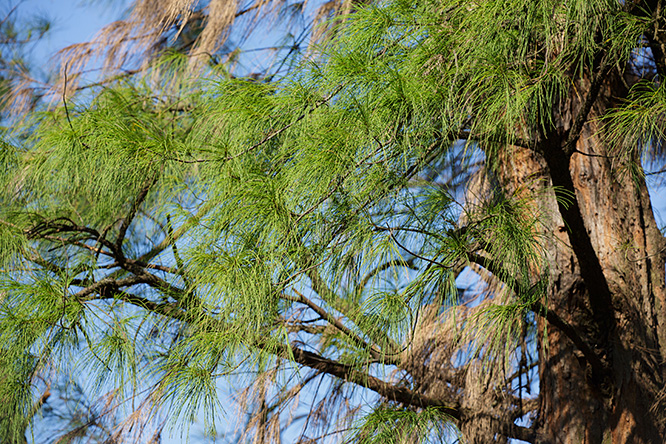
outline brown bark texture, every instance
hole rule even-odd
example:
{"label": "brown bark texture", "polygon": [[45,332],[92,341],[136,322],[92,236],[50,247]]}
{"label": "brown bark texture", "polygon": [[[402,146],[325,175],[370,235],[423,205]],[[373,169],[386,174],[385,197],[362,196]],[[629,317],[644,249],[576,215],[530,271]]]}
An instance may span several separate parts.
{"label": "brown bark texture", "polygon": [[[662,443],[666,434],[666,415],[664,405],[666,295],[664,285],[664,239],[655,221],[645,179],[631,174],[612,154],[611,147],[601,134],[597,118],[627,91],[619,73],[608,73],[596,96],[579,135],[575,139],[575,149],[567,149],[566,143],[575,119],[583,110],[580,98],[590,94],[590,81],[582,78],[575,86],[578,93],[562,103],[558,112],[558,128],[545,135],[535,148],[513,147],[506,152],[498,175],[504,189],[511,193],[519,189],[545,187],[551,191],[540,193],[542,210],[553,217],[543,229],[550,240],[547,245],[550,279],[547,307],[572,326],[601,362],[600,369],[560,330],[539,320],[539,368],[540,390],[538,413],[534,429],[537,442],[570,443]],[[553,188],[564,196],[556,196]]]}

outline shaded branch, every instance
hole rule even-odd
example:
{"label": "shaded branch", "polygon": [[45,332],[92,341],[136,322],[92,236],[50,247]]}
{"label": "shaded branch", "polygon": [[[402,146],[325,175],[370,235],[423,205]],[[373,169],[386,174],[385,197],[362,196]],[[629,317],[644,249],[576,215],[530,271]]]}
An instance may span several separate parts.
{"label": "shaded branch", "polygon": [[664,40],[664,33],[660,32],[660,28],[663,24],[663,0],[625,0],[623,8],[627,13],[639,17],[650,17],[652,21],[652,33],[647,32],[643,35],[647,39],[649,48],[650,47],[657,72],[662,80],[666,74],[666,46]]}
{"label": "shaded branch", "polygon": [[93,252],[97,255],[102,254],[111,257],[115,257],[114,253],[106,251],[96,247],[91,246],[82,242],[77,241],[57,236],[45,235],[40,237],[43,239],[60,242],[62,244],[74,245],[75,246],[86,249]]}
{"label": "shaded branch", "polygon": [[604,50],[601,55],[601,60],[599,66],[593,76],[586,95],[580,109],[567,133],[567,137],[562,149],[569,158],[576,150],[576,144],[580,137],[583,127],[587,123],[589,114],[599,95],[601,86],[606,79],[608,73],[612,67],[611,58]]}
{"label": "shaded branch", "polygon": [[609,345],[611,333],[615,330],[616,324],[613,308],[611,292],[599,259],[584,222],[570,170],[570,157],[559,144],[559,138],[551,139],[546,141],[547,145],[543,151],[543,155],[549,170],[553,188],[562,190],[566,193],[567,201],[561,198],[557,199],[558,210],[565,224],[568,228],[567,233],[571,247],[577,260],[581,275],[586,287],[594,322],[598,330],[598,337],[594,339],[602,346]]}
{"label": "shaded branch", "polygon": [[[176,242],[173,239],[171,243],[172,251],[177,265],[176,271],[182,278],[187,288],[192,286],[185,274],[185,269],[184,264],[180,255],[177,248]],[[173,229],[170,216],[171,215],[167,214],[167,223],[166,227],[167,235],[171,240],[173,237]]]}

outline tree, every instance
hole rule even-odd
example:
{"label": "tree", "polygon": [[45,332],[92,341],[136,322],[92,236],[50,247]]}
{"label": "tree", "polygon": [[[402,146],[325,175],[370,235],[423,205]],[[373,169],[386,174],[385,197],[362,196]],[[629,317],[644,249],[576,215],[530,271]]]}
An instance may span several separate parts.
{"label": "tree", "polygon": [[[664,383],[666,335],[664,240],[652,211],[645,168],[660,168],[662,158],[666,21],[661,1],[397,1],[362,7],[333,26],[330,40],[288,74],[257,79],[231,77],[222,66],[210,66],[193,79],[190,60],[177,53],[158,58],[144,69],[150,82],[130,78],[111,81],[93,97],[32,117],[29,142],[4,146],[0,240],[4,271],[0,331],[3,361],[0,398],[14,400],[2,406],[1,418],[22,418],[32,404],[31,385],[34,376],[83,368],[119,399],[139,397],[138,412],[165,408],[173,421],[203,417],[213,427],[219,378],[246,385],[239,398],[250,413],[240,433],[259,442],[276,441],[284,429],[298,429],[300,440],[419,442],[453,440],[457,429],[468,442],[492,441],[653,443],[666,435]],[[463,290],[460,275],[472,270],[481,284]],[[142,417],[136,412],[126,428]]]}

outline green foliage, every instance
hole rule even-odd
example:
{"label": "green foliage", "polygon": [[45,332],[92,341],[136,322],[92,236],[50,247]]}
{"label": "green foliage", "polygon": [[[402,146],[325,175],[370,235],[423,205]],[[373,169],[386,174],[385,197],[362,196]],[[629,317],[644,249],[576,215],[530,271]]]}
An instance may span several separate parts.
{"label": "green foliage", "polygon": [[446,425],[450,419],[435,409],[425,409],[419,412],[389,407],[382,405],[363,417],[362,423],[357,426],[346,442],[364,444],[381,443],[385,444],[438,442],[445,442],[455,437],[460,438],[454,428]]}
{"label": "green foliage", "polygon": [[[475,201],[460,197],[470,178],[484,170],[491,177],[505,145],[536,139],[554,126],[557,106],[570,91],[571,76],[591,68],[600,45],[615,62],[627,58],[647,25],[644,20],[623,13],[617,1],[396,1],[365,7],[337,26],[336,38],[293,75],[268,83],[230,78],[223,70],[193,84],[175,82],[185,69],[174,55],[162,62],[173,70],[150,82],[122,82],[99,90],[94,98],[36,115],[22,130],[28,138],[7,138],[2,150],[0,256],[3,269],[0,333],[3,357],[16,364],[2,367],[0,399],[11,400],[12,412],[0,414],[12,424],[31,406],[31,380],[51,368],[74,373],[85,367],[101,391],[114,387],[127,395],[148,387],[151,408],[165,408],[174,420],[194,421],[202,410],[211,428],[220,407],[217,380],[247,371],[259,378],[277,364],[284,375],[293,373],[284,360],[305,363],[297,347],[302,342],[323,357],[367,376],[346,375],[346,380],[370,387],[367,380],[396,372],[398,384],[410,385],[401,358],[411,352],[427,313],[455,318],[470,301],[462,301],[455,280],[460,270],[475,262],[491,271],[485,305],[455,327],[468,330],[462,367],[476,359],[509,362],[534,303],[544,300],[548,274],[541,234],[547,216],[540,213],[534,193],[479,190]],[[411,412],[395,404],[374,409],[349,438],[351,442],[427,440],[434,428],[446,435],[449,418],[433,407]],[[661,140],[664,134],[649,118],[663,109],[663,87],[644,86],[612,118],[619,130]]]}

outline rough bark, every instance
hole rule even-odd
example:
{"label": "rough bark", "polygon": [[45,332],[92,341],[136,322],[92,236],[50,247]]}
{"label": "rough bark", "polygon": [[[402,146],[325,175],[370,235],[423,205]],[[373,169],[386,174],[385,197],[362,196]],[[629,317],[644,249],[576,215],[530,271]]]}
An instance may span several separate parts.
{"label": "rough bark", "polygon": [[[572,150],[566,146],[576,119],[583,113],[585,93],[573,97],[559,109],[559,125],[536,150],[513,147],[505,155],[499,175],[504,188],[510,192],[527,183],[545,184],[576,194],[557,201],[554,192],[545,193],[539,206],[553,217],[545,228],[552,240],[546,247],[551,270],[547,306],[575,328],[603,363],[603,372],[595,371],[580,349],[558,329],[548,324],[545,334],[541,334],[539,351],[540,403],[535,432],[555,442],[570,443],[661,443],[666,432],[660,392],[664,383],[665,296],[664,285],[664,240],[656,224],[644,178],[632,175],[606,145],[594,118],[601,116],[621,88],[618,76],[609,74],[598,93]],[[589,92],[591,82],[581,81],[576,86],[579,91]]]}

